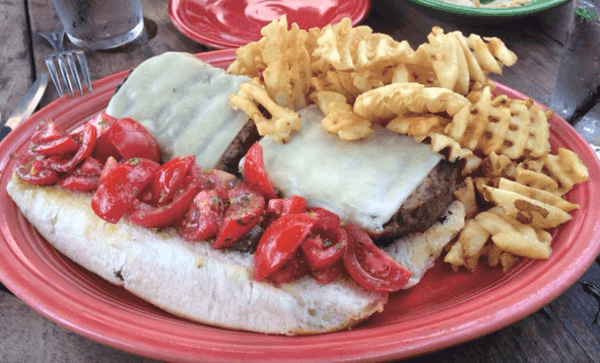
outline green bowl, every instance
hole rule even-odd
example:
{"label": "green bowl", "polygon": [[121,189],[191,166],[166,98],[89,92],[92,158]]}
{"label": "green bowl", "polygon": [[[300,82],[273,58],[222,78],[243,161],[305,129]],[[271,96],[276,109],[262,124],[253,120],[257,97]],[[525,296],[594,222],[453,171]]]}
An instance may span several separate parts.
{"label": "green bowl", "polygon": [[[442,2],[438,0],[410,0],[411,3],[415,3],[438,10],[462,15],[482,17],[501,17],[506,18],[518,16],[531,15],[546,10],[564,3],[570,0],[533,0],[530,4],[509,8],[498,9],[486,8],[474,8],[450,4]],[[486,3],[490,1],[481,1]]]}

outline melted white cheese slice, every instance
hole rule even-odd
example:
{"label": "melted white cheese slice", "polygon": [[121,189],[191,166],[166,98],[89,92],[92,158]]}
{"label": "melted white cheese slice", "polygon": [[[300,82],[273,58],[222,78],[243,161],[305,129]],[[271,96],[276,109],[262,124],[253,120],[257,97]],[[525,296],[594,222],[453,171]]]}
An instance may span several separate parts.
{"label": "melted white cheese slice", "polygon": [[299,195],[305,197],[310,205],[323,207],[339,215],[343,220],[353,222],[374,233],[379,232],[383,226],[398,210],[404,201],[425,178],[441,159],[441,155],[431,152],[428,145],[420,144],[408,137],[397,134],[377,126],[373,135],[362,141],[342,141],[335,135],[328,134],[321,125],[322,113],[313,105],[299,111],[303,123],[302,131],[292,136],[289,143],[281,144],[267,136],[260,141],[263,149],[266,170],[275,187],[282,192],[284,196]]}
{"label": "melted white cheese slice", "polygon": [[251,80],[246,77],[229,75],[223,70],[212,66],[187,53],[169,52],[149,59],[138,66],[132,73],[111,100],[106,111],[110,115],[118,118],[130,117],[143,124],[157,140],[163,152],[163,159],[167,160],[177,156],[195,155],[197,164],[204,168],[213,168],[232,141],[237,135],[249,118],[244,112],[233,110],[228,101],[229,94],[236,93],[240,84]]}

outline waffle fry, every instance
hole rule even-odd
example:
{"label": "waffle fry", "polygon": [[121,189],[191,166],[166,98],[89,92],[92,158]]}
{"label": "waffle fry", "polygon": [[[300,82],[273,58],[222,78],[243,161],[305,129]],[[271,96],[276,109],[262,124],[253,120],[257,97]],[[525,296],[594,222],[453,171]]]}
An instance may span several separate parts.
{"label": "waffle fry", "polygon": [[[500,207],[495,207],[489,210],[479,213],[473,220],[469,220],[461,231],[457,240],[443,260],[456,267],[465,266],[471,270],[475,268],[481,256],[487,255],[489,264],[493,266],[500,260],[505,269],[509,267],[516,262],[516,256],[547,259],[551,253],[551,234],[541,229],[537,229],[531,226],[523,224],[505,215]],[[486,244],[490,238],[494,245]],[[509,253],[503,257],[503,253]]]}
{"label": "waffle fry", "polygon": [[[256,125],[260,135],[267,135],[283,143],[287,142],[292,132],[301,130],[302,123],[299,115],[293,111],[277,105],[269,96],[267,92],[258,79],[256,78],[249,83],[245,83],[240,86],[237,94],[229,96],[230,105],[235,109],[241,109],[249,115]],[[258,108],[258,104],[262,106],[272,115],[270,119],[266,118]]]}
{"label": "waffle fry", "polygon": [[443,132],[444,127],[451,121],[440,116],[428,114],[424,116],[399,116],[391,120],[386,126],[388,130],[393,131],[399,134],[404,134],[413,137],[416,141],[420,142],[432,132],[437,133]]}
{"label": "waffle fry", "polygon": [[314,92],[311,96],[313,100],[325,115],[321,122],[325,130],[330,133],[335,133],[343,140],[357,140],[365,138],[374,132],[371,122],[364,119],[352,111],[352,106],[347,103],[345,97],[340,93],[330,91]]}
{"label": "waffle fry", "polygon": [[588,170],[575,152],[559,147],[557,155],[548,155],[545,162],[544,166],[547,170],[549,175],[558,183],[559,187],[556,191],[561,196],[571,190],[576,183],[582,183],[588,179]]}
{"label": "waffle fry", "polygon": [[401,63],[418,64],[428,64],[429,60],[423,52],[414,51],[406,41],[397,42],[388,35],[373,33],[371,28],[364,26],[352,27],[350,19],[346,18],[337,24],[324,27],[318,42],[318,47],[314,52],[315,56],[325,59],[338,70],[356,71],[374,67],[385,67]]}
{"label": "waffle fry", "polygon": [[431,60],[433,69],[442,87],[455,91],[460,94],[467,94],[469,86],[469,71],[463,48],[455,36],[444,34],[443,30],[439,27],[435,26],[428,36],[429,44],[423,44],[422,48]]}
{"label": "waffle fry", "polygon": [[471,174],[481,166],[482,160],[471,151],[466,149],[461,148],[458,142],[445,135],[437,133],[432,133],[428,136],[430,140],[430,148],[433,152],[440,153],[443,155],[447,154],[446,159],[452,162],[454,162],[460,159],[466,160],[461,172],[463,176]]}
{"label": "waffle fry", "polygon": [[473,180],[471,177],[467,177],[464,182],[465,186],[461,188],[454,192],[455,198],[461,202],[465,207],[465,219],[469,220],[475,217],[479,212],[479,208],[477,202]]}
{"label": "waffle fry", "polygon": [[359,115],[373,122],[377,122],[381,120],[390,119],[396,116],[401,116],[405,115],[409,112],[418,113],[439,113],[444,112],[452,116],[470,103],[465,97],[443,88],[429,88],[417,83],[413,83],[403,82],[390,84],[361,94],[356,100],[354,104],[354,112]]}
{"label": "waffle fry", "polygon": [[516,182],[521,184],[541,190],[553,192],[558,189],[558,183],[553,179],[549,176],[539,172],[532,170],[528,170],[517,166],[516,170],[516,174],[515,178]]}
{"label": "waffle fry", "polygon": [[496,153],[492,152],[487,158],[483,160],[482,165],[482,170],[485,175],[489,178],[502,177],[510,178],[514,179],[517,173],[516,166],[507,156],[503,155],[497,155]]}
{"label": "waffle fry", "polygon": [[[496,205],[501,207],[506,215],[513,218],[523,224],[538,228],[553,228],[571,219],[571,215],[560,208],[524,195],[514,191],[503,189],[499,184],[499,188],[493,188],[485,185],[483,192],[485,199],[492,202]],[[529,195],[541,197],[541,193],[528,192]]]}

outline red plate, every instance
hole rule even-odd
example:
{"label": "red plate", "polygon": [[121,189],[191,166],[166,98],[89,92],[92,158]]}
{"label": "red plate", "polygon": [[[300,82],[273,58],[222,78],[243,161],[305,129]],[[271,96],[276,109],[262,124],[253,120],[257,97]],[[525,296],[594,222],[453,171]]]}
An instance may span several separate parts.
{"label": "red plate", "polygon": [[174,25],[182,34],[195,41],[216,48],[236,48],[260,39],[261,27],[285,14],[289,25],[294,22],[302,29],[317,27],[321,28],[329,24],[336,24],[343,18],[347,17],[351,19],[353,26],[359,24],[365,17],[370,7],[370,0],[319,0],[315,1],[297,0],[247,0],[243,1],[231,0],[214,1],[202,0],[169,0],[169,15]]}
{"label": "red plate", "polygon": [[[591,196],[600,195],[600,163],[588,144],[561,118],[554,116],[550,121],[550,142],[553,147],[566,146],[578,153],[589,169],[589,182],[577,185],[568,195],[568,199],[582,207],[572,213],[573,219],[556,230],[553,243],[554,252],[549,260],[523,260],[504,274],[500,269],[481,268],[476,272],[453,272],[449,266],[440,263],[427,273],[421,283],[408,291],[392,294],[385,309],[354,329],[320,336],[285,337],[227,330],[194,323],[168,314],[141,300],[125,290],[114,286],[71,262],[56,251],[40,237],[22,216],[4,189],[15,165],[12,155],[25,150],[36,123],[43,118],[50,118],[70,130],[104,108],[117,87],[129,72],[122,72],[93,83],[95,88],[91,94],[75,98],[63,97],[39,111],[12,132],[0,145],[0,170],[4,170],[0,182],[0,200],[3,210],[0,220],[0,280],[26,303],[50,319],[82,335],[120,349],[153,358],[172,361],[240,362],[263,361],[326,361],[330,360],[363,361],[397,359],[426,353],[469,340],[502,328],[536,311],[566,290],[586,271],[600,250],[600,204],[593,202]],[[201,53],[199,57],[224,68],[234,59],[234,50]],[[518,99],[525,96],[499,84],[496,91]]]}

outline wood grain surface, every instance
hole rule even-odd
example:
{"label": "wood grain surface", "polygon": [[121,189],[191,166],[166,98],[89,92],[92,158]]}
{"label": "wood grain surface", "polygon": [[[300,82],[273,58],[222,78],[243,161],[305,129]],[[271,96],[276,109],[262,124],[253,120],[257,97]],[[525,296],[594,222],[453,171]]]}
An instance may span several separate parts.
{"label": "wood grain surface", "polygon": [[[466,35],[470,33],[501,38],[519,57],[518,63],[492,78],[547,105],[555,89],[565,45],[568,41],[570,25],[573,21],[573,8],[579,3],[572,1],[539,14],[509,21],[483,20],[437,12],[418,6],[407,0],[375,0],[364,23],[376,31],[389,34],[398,40],[408,40],[414,47],[425,41],[432,26],[439,25],[447,31],[460,30]],[[600,264],[596,261],[580,280],[544,308],[520,321],[493,333],[465,343],[420,357],[411,358],[408,362],[600,362],[600,327],[595,320],[599,309],[600,297],[586,287],[588,282],[600,286]],[[0,362],[152,362],[152,360],[120,351],[84,338],[61,327],[29,308],[0,285]],[[40,31],[56,29],[60,24],[50,0],[4,0],[0,4],[0,110],[4,120],[36,76],[46,70],[42,55],[51,51],[50,46],[36,34]],[[187,38],[178,32],[170,21],[165,0],[142,0],[146,29],[143,38],[128,46],[110,51],[86,52],[93,81],[122,70],[133,68],[149,57],[168,51],[204,52],[211,49]],[[600,111],[592,105],[579,121],[580,132],[595,140],[600,134]],[[51,84],[42,102],[42,106],[58,98],[55,90]],[[65,40],[66,48],[73,48],[72,44]]]}

